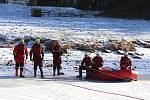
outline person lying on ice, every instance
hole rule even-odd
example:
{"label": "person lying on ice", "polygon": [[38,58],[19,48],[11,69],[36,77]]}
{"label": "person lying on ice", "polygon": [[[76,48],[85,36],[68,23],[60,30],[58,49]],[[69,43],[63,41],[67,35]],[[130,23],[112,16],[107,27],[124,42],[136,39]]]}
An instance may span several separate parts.
{"label": "person lying on ice", "polygon": [[42,45],[40,45],[40,39],[36,39],[35,41],[35,45],[34,43],[32,47],[31,46],[30,55],[30,60],[32,61],[33,59],[34,65],[34,77],[36,77],[37,66],[38,68],[38,65],[40,70],[41,76],[41,78],[44,78],[43,73],[42,66],[43,68],[43,61],[42,63],[44,56],[44,51]]}
{"label": "person lying on ice", "polygon": [[53,74],[55,77],[56,68],[57,70],[57,75],[60,75],[61,64],[62,62],[61,57],[62,53],[62,49],[58,41],[55,41],[52,48],[53,60]]}
{"label": "person lying on ice", "polygon": [[104,63],[103,59],[97,51],[96,55],[92,60],[92,68],[96,70],[100,70],[98,69],[103,66],[103,61]]}
{"label": "person lying on ice", "polygon": [[26,56],[26,61],[28,57],[28,53],[27,48],[24,43],[24,39],[20,39],[20,43],[14,47],[13,53],[15,61],[15,64],[16,74],[14,75],[18,76],[18,69],[20,69],[20,77],[24,77],[23,74],[23,69],[25,61],[24,57],[25,59],[25,54]]}
{"label": "person lying on ice", "polygon": [[120,69],[122,70],[131,69],[132,63],[132,61],[128,58],[128,54],[126,53],[123,54],[125,55],[121,57],[120,64]]}
{"label": "person lying on ice", "polygon": [[89,73],[90,69],[89,67],[91,66],[92,62],[91,57],[89,57],[89,56],[86,52],[84,56],[84,57],[81,63],[81,66],[79,66],[79,76],[76,77],[82,77],[82,70],[84,70],[85,68],[86,72],[86,77],[84,78],[89,78],[90,76],[90,71]]}

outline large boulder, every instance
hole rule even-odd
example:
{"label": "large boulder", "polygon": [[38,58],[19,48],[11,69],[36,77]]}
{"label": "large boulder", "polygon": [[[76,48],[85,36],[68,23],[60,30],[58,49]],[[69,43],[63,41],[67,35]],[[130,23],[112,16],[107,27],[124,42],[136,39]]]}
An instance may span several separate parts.
{"label": "large boulder", "polygon": [[101,48],[101,46],[97,43],[90,44],[86,43],[87,44],[82,44],[77,47],[77,50],[80,50],[90,52],[95,52],[95,50],[97,50]]}
{"label": "large boulder", "polygon": [[128,43],[127,41],[123,39],[120,41],[112,41],[107,44],[107,46],[103,47],[112,51],[120,50],[127,51],[136,51],[135,46],[132,42],[129,41]]}

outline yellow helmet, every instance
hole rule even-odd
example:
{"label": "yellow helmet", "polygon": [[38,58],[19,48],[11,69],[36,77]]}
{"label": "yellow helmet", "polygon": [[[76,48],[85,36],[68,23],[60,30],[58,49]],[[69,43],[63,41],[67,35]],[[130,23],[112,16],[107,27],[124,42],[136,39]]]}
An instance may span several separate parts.
{"label": "yellow helmet", "polygon": [[24,44],[22,43],[24,43],[24,39],[20,39],[20,43]]}
{"label": "yellow helmet", "polygon": [[35,40],[35,43],[40,44],[40,39],[39,38]]}
{"label": "yellow helmet", "polygon": [[86,56],[88,56],[88,53],[83,54]]}

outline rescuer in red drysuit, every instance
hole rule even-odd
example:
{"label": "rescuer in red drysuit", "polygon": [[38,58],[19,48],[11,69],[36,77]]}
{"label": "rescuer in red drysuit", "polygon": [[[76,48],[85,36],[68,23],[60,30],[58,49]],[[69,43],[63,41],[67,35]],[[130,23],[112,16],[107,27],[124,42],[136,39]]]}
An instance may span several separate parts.
{"label": "rescuer in red drysuit", "polygon": [[79,76],[76,77],[82,77],[82,70],[86,70],[86,77],[84,78],[90,78],[90,68],[89,68],[92,64],[91,56],[90,58],[89,56],[86,52],[85,55],[81,63],[81,66],[79,66]]}
{"label": "rescuer in red drysuit", "polygon": [[[15,61],[15,64],[16,74],[14,75],[19,76],[18,73],[18,69],[20,69],[20,77],[24,77],[23,74],[23,69],[25,61],[25,59],[26,61],[28,57],[28,53],[27,48],[24,43],[24,39],[21,39],[19,44],[14,47],[13,53]],[[26,59],[25,57],[26,55]]]}
{"label": "rescuer in red drysuit", "polygon": [[93,69],[97,70],[101,67],[103,66],[103,62],[104,62],[102,57],[101,57],[99,53],[96,53],[96,55],[92,60],[92,65],[93,63],[92,68],[95,68]]}
{"label": "rescuer in red drysuit", "polygon": [[55,77],[56,68],[57,70],[57,75],[60,75],[61,64],[62,62],[61,57],[62,53],[62,49],[58,41],[55,41],[52,48],[53,60],[53,74]]}
{"label": "rescuer in red drysuit", "polygon": [[121,70],[131,69],[132,63],[132,61],[128,58],[128,54],[126,52],[123,57],[122,55],[120,62],[120,66]]}
{"label": "rescuer in red drysuit", "polygon": [[40,39],[36,39],[35,44],[34,43],[30,51],[30,60],[32,61],[33,58],[34,66],[34,77],[36,77],[37,67],[39,66],[40,71],[41,75],[41,78],[44,78],[43,73],[42,66],[43,68],[44,51],[42,45],[40,43]]}

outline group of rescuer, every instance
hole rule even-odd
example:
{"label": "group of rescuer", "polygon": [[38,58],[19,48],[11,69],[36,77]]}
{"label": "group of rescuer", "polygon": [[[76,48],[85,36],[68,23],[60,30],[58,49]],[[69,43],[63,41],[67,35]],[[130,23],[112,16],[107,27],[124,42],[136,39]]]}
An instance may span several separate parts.
{"label": "group of rescuer", "polygon": [[[86,70],[86,75],[85,79],[91,78],[93,74],[95,71],[99,71],[99,68],[103,67],[104,60],[103,59],[98,52],[97,54],[96,52],[96,56],[92,59],[86,52],[85,55],[81,63],[81,66],[79,66],[79,75],[76,77],[80,77],[78,78],[82,77],[82,70]],[[130,59],[128,58],[128,54],[126,53],[123,54],[125,55],[121,57],[120,64],[120,69],[123,70],[131,69],[132,63]]]}
{"label": "group of rescuer", "polygon": [[[18,43],[14,48],[13,52],[15,63],[15,67],[16,71],[15,75],[20,77],[24,77],[23,73],[24,67],[24,65],[26,61],[28,58],[28,51],[26,45],[24,43],[24,39],[20,39],[19,45]],[[36,77],[37,67],[39,67],[41,75],[41,78],[44,78],[42,67],[43,67],[44,51],[43,47],[40,43],[40,39],[36,39],[34,44],[32,46],[29,55],[30,53],[30,61],[33,61],[34,65],[34,77]],[[61,63],[62,61],[61,60],[62,50],[60,45],[58,41],[55,41],[53,44],[52,50],[53,58],[53,75],[56,75],[56,69],[57,71],[57,75],[60,75]],[[20,74],[19,72],[20,69]]]}
{"label": "group of rescuer", "polygon": [[[26,46],[24,42],[24,39],[20,39],[19,45],[18,43],[15,47],[14,46],[13,52],[15,63],[15,67],[16,71],[15,75],[18,77],[24,77],[23,73],[24,69],[24,63],[25,65],[27,58],[28,60],[28,51]],[[85,55],[82,61],[81,62],[81,66],[79,66],[79,76],[76,77],[82,77],[82,70],[86,70],[86,78],[90,78],[93,72],[99,70],[99,68],[103,66],[103,62],[104,62],[103,58],[101,57],[99,53],[96,53],[96,56],[92,59],[86,52]],[[34,65],[34,77],[36,77],[37,73],[37,68],[38,66],[41,74],[41,78],[44,78],[42,67],[43,67],[44,51],[43,47],[40,43],[40,39],[36,39],[34,44],[33,44],[29,53],[30,55],[30,61],[33,61]],[[52,48],[53,60],[53,75],[55,76],[57,70],[57,75],[60,75],[61,63],[62,63],[61,58],[62,52],[62,48],[57,40],[53,44]],[[132,63],[130,59],[129,60],[128,55],[126,52],[122,58],[121,56],[120,65],[120,69],[122,70],[131,69]]]}

